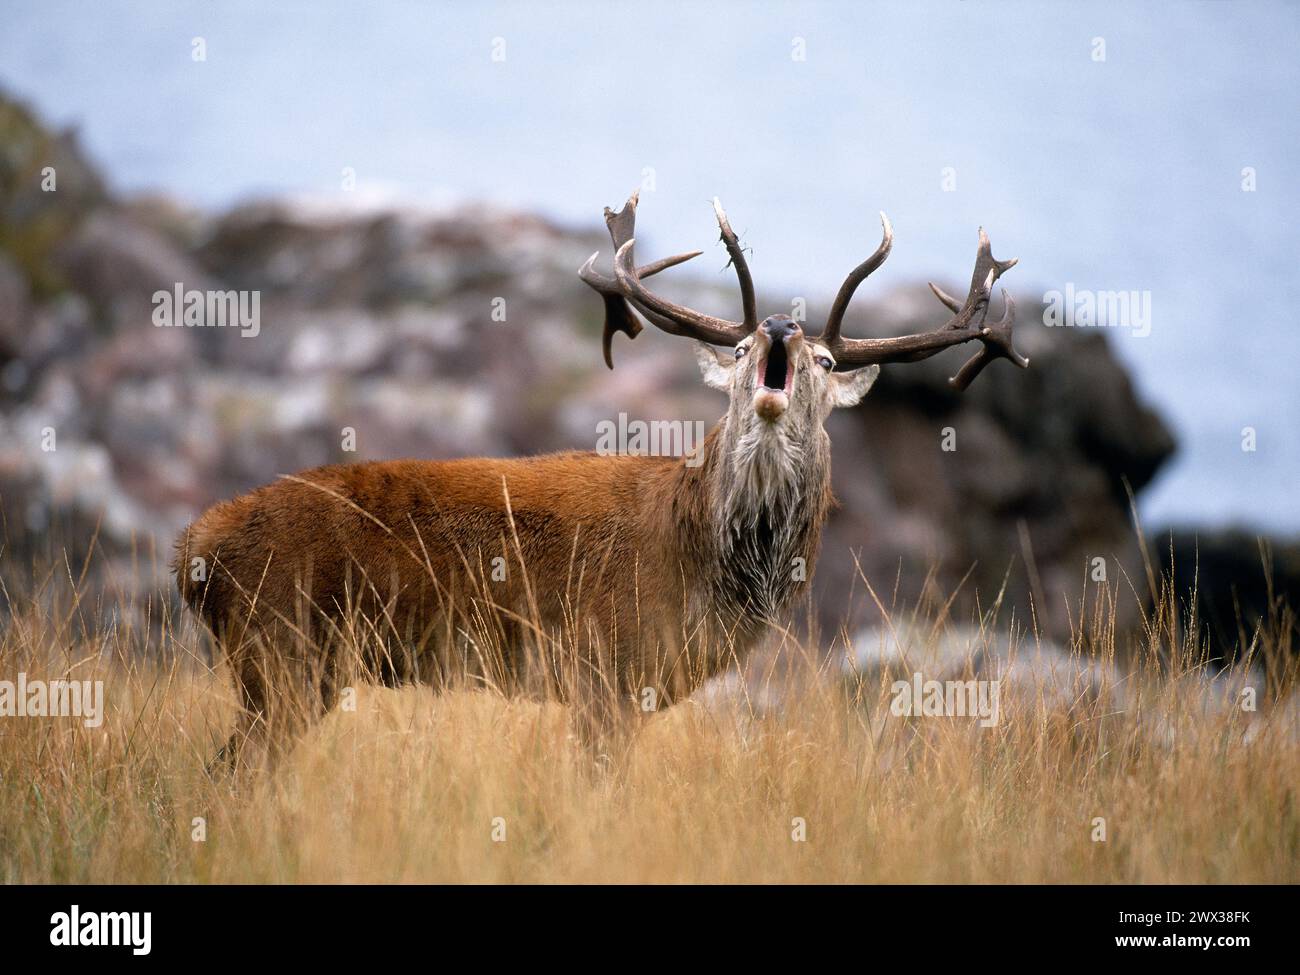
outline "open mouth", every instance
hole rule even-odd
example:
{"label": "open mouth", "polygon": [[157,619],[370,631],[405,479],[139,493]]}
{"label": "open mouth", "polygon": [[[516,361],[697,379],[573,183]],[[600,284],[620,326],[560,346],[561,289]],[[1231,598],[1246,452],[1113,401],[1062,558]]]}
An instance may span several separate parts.
{"label": "open mouth", "polygon": [[762,369],[762,387],[769,390],[789,393],[793,376],[793,372],[784,341],[779,341],[771,343]]}

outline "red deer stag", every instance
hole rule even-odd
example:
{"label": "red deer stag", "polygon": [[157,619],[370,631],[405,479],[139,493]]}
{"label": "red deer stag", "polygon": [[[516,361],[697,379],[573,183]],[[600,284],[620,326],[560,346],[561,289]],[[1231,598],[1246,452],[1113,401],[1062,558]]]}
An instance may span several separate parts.
{"label": "red deer stag", "polygon": [[610,339],[616,330],[634,338],[642,327],[634,312],[667,333],[694,338],[705,382],[729,394],[730,406],[689,463],[680,458],[568,452],[522,459],[402,460],[316,468],[211,507],[180,536],[175,566],[181,595],[214,632],[232,670],[243,706],[240,723],[218,756],[233,764],[243,741],[255,734],[274,749],[333,706],[351,681],[442,683],[457,674],[512,690],[543,687],[576,705],[577,726],[589,743],[632,701],[665,707],[746,656],[808,584],[830,504],[830,443],[822,425],[833,408],[855,405],[871,387],[882,363],[916,361],[972,339],[982,346],[950,382],[961,390],[995,357],[1028,364],[1011,346],[1014,305],[1006,294],[1002,320],[986,324],[992,285],[1015,261],[995,261],[982,229],[969,292],[961,302],[930,286],[954,316],[933,331],[892,339],[843,338],[842,320],[856,288],[887,259],[894,237],[886,217],[880,246],[843,282],[817,339],[784,314],[758,319],[754,287],[740,244],[720,206],[714,203],[722,240],[740,282],[742,321],[725,321],[676,304],[647,289],[644,279],[699,254],[692,252],[637,267],[633,258],[636,194],[620,212],[605,211],[615,253],[612,275],[596,271],[594,254],[579,274],[605,300],[604,355],[611,368]]}

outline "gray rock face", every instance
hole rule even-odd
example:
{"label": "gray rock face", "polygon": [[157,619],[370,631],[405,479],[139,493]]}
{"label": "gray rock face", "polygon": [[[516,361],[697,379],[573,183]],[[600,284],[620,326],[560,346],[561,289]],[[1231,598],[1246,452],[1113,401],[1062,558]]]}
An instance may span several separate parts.
{"label": "gray rock face", "polygon": [[1295,607],[1300,606],[1300,541],[1259,539],[1249,532],[1230,528],[1200,533],[1183,527],[1160,536],[1155,545],[1163,570],[1169,575],[1182,606],[1195,615],[1212,660],[1230,662],[1238,656],[1238,647],[1254,645],[1254,655],[1276,681],[1286,672],[1286,654],[1297,650]]}
{"label": "gray rock face", "polygon": [[[608,248],[594,199],[592,228],[576,233],[527,215],[489,210],[367,213],[266,202],[215,215],[193,214],[165,201],[113,201],[69,139],[57,142],[63,162],[56,202],[31,193],[48,140],[29,116],[6,104],[0,115],[11,128],[27,126],[28,155],[0,162],[0,213],[69,205],[38,234],[15,223],[0,240],[0,502],[12,555],[58,549],[104,516],[100,539],[109,553],[152,548],[160,554],[150,583],[161,583],[173,534],[202,506],[310,465],[401,456],[507,455],[596,446],[598,421],[628,417],[713,422],[724,411],[721,399],[700,384],[690,344],[649,329],[631,345],[620,337],[613,374],[604,369],[599,352],[600,301],[580,283],[575,270],[589,253]],[[921,364],[887,367],[864,407],[833,416],[834,478],[841,505],[825,535],[815,601],[824,634],[879,617],[856,566],[886,605],[958,593],[955,612],[992,605],[1000,589],[1024,620],[1032,593],[1038,618],[1058,630],[1082,595],[1091,558],[1107,559],[1112,585],[1140,572],[1128,522],[1124,478],[1139,492],[1174,448],[1168,429],[1135,395],[1128,378],[1098,333],[1045,328],[1032,303],[1022,303],[1017,342],[1034,361],[1028,372],[998,362],[963,395],[944,384],[966,353],[960,349]],[[261,298],[258,336],[217,328],[155,328],[150,296],[181,282],[187,288],[256,290]],[[944,319],[938,304],[919,304],[923,287],[853,310],[847,334],[894,334],[931,328]],[[664,287],[689,302],[717,298],[679,271],[667,273]],[[947,429],[954,433],[956,450],[943,450]]]}
{"label": "gray rock face", "polygon": [[[964,393],[954,393],[945,383],[969,353],[959,348],[917,364],[888,366],[860,409],[833,417],[836,491],[843,504],[833,528],[846,539],[863,538],[862,569],[873,587],[891,589],[897,576],[904,594],[921,592],[928,584],[941,603],[969,573],[956,604],[970,608],[977,600],[986,610],[1001,590],[1006,604],[1027,615],[1031,600],[1040,624],[1059,637],[1068,632],[1071,612],[1077,621],[1080,597],[1095,595],[1096,558],[1103,559],[1108,584],[1144,577],[1124,483],[1139,493],[1174,449],[1173,437],[1159,417],[1137,398],[1130,381],[1100,333],[1044,326],[1039,308],[1020,303],[1016,343],[1032,360],[1028,371],[1004,362],[994,364]],[[878,317],[864,311],[853,334],[902,334],[942,323],[942,308],[909,310],[907,298],[882,302],[896,312]],[[1122,624],[1137,621],[1139,604],[1132,597],[1119,603]],[[831,602],[848,599],[847,579],[831,579]]]}

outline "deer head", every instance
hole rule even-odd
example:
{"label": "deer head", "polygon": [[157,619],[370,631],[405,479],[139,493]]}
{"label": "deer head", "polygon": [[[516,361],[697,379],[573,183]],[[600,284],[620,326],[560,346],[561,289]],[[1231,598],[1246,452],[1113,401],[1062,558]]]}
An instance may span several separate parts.
{"label": "deer head", "polygon": [[814,338],[788,316],[776,313],[759,321],[753,283],[742,249],[719,202],[714,201],[715,215],[741,289],[742,321],[713,317],[664,299],[647,288],[644,280],[701,252],[684,253],[639,267],[634,262],[636,193],[621,210],[604,212],[615,251],[612,277],[595,270],[596,253],[579,269],[582,280],[603,296],[606,314],[603,339],[604,360],[612,369],[611,340],[616,331],[635,338],[642,328],[633,309],[662,331],[694,338],[705,382],[729,394],[729,411],[705,444],[703,483],[684,492],[688,496],[700,490],[708,515],[696,529],[716,540],[698,558],[708,571],[716,605],[731,607],[739,619],[774,618],[805,583],[791,584],[790,565],[813,560],[830,500],[830,442],[822,424],[834,407],[855,405],[871,387],[882,363],[919,361],[953,345],[978,339],[982,347],[949,382],[963,390],[992,359],[1005,356],[1023,368],[1029,363],[1010,343],[1015,306],[1004,290],[1005,311],[998,323],[986,324],[991,287],[1016,261],[995,261],[982,229],[970,290],[962,303],[930,286],[953,316],[934,331],[887,339],[854,339],[841,336],[842,320],[856,288],[885,261],[893,244],[893,230],[882,212],[883,238],[875,252],[849,274],[836,296],[822,332]]}

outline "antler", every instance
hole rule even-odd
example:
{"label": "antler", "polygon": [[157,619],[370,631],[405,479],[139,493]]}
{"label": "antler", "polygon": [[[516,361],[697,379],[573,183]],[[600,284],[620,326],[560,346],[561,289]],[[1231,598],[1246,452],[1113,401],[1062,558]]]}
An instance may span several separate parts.
{"label": "antler", "polygon": [[1003,288],[1005,308],[1002,318],[996,323],[986,324],[991,289],[997,278],[1016,264],[1018,260],[999,261],[992,257],[988,236],[980,228],[976,263],[967,297],[964,302],[959,302],[931,283],[930,287],[938,299],[955,314],[946,324],[930,332],[884,339],[844,339],[840,335],[843,316],[858,285],[882,264],[892,248],[893,232],[888,219],[882,211],[883,239],[875,254],[852,271],[837,294],[825,327],[819,339],[834,355],[839,365],[853,367],[877,363],[919,361],[951,346],[979,338],[984,347],[965,364],[948,383],[957,390],[964,390],[987,364],[997,358],[1007,358],[1024,369],[1030,362],[1013,348],[1012,341],[1015,304]]}
{"label": "antler", "polygon": [[[893,228],[882,211],[882,241],[874,253],[848,275],[837,294],[819,341],[831,351],[840,365],[849,368],[879,363],[920,361],[954,345],[978,339],[983,347],[948,381],[953,388],[964,391],[986,365],[997,358],[1007,358],[1023,369],[1030,361],[1014,349],[1012,338],[1016,305],[1004,289],[1004,316],[992,325],[986,322],[993,283],[1018,261],[996,261],[987,236],[981,227],[974,271],[966,300],[959,302],[931,283],[932,292],[955,316],[934,331],[884,339],[853,339],[841,337],[843,318],[858,286],[883,264],[893,247]],[[701,254],[697,250],[636,267],[634,260],[634,228],[638,194],[634,192],[620,212],[605,209],[605,218],[615,250],[613,279],[595,270],[596,253],[579,270],[582,280],[603,296],[606,314],[602,339],[605,362],[612,369],[611,342],[616,331],[634,338],[643,330],[632,308],[661,330],[719,345],[735,345],[758,327],[754,285],[741,246],[717,198],[713,202],[721,237],[736,272],[741,293],[743,320],[739,322],[713,317],[667,300],[647,290],[642,280]]]}
{"label": "antler", "polygon": [[722,240],[727,249],[740,286],[744,319],[738,323],[704,314],[666,300],[648,291],[641,280],[699,255],[699,250],[669,257],[637,268],[633,260],[635,215],[639,194],[634,192],[619,212],[605,208],[605,218],[615,250],[614,279],[595,271],[594,264],[599,252],[593,254],[578,271],[582,280],[603,296],[606,314],[602,338],[602,347],[606,364],[612,369],[611,341],[614,332],[622,332],[634,339],[643,327],[630,309],[634,306],[650,323],[671,334],[682,335],[721,345],[735,345],[757,327],[756,303],[752,279],[739,242],[716,198],[713,202]]}

